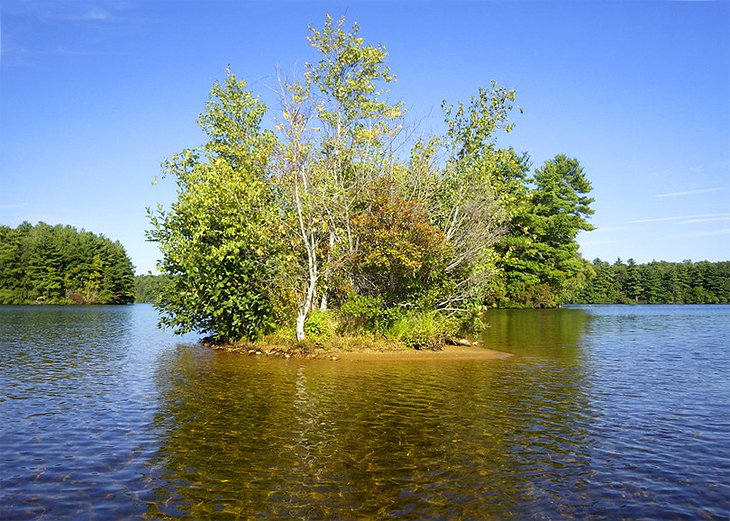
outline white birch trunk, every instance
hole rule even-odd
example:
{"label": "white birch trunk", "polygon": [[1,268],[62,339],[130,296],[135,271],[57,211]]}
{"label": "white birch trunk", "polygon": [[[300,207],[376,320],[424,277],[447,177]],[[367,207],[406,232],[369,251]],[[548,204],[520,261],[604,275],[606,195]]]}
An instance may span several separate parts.
{"label": "white birch trunk", "polygon": [[304,341],[305,337],[304,325],[305,323],[307,314],[305,310],[300,310],[297,316],[296,323],[296,337],[298,342]]}

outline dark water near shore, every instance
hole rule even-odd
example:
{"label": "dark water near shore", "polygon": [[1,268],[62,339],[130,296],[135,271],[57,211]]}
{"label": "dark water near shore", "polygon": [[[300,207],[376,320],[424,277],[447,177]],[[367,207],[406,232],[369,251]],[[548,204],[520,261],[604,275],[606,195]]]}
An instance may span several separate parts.
{"label": "dark water near shore", "polygon": [[213,352],[195,346],[195,336],[181,339],[155,329],[156,313],[147,305],[123,307],[0,307],[0,519],[426,519],[727,519],[730,512],[730,306],[614,306],[538,311],[491,311],[485,340],[490,347],[516,354],[506,361],[312,361],[268,359]]}

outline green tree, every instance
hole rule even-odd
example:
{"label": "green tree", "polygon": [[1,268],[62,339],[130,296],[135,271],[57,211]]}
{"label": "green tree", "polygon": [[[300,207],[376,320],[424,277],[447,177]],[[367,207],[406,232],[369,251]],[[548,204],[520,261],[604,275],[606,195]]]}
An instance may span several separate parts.
{"label": "green tree", "polygon": [[629,301],[634,303],[638,303],[644,291],[643,286],[642,274],[640,269],[632,257],[627,262],[627,273],[626,284],[624,291]]}
{"label": "green tree", "polygon": [[[579,256],[575,239],[578,231],[592,229],[585,219],[590,213],[589,185],[577,161],[559,155],[529,178],[529,157],[497,146],[497,136],[512,129],[509,117],[517,94],[494,83],[463,104],[444,105],[446,130],[442,137],[403,136],[403,106],[387,101],[387,86],[395,79],[387,65],[385,48],[366,44],[356,24],[350,28],[328,16],[322,29],[310,28],[309,42],[318,54],[298,81],[280,80],[280,113],[273,117],[274,131],[262,128],[266,107],[229,70],[225,85],[216,84],[199,121],[208,138],[200,149],[183,151],[165,163],[164,173],[178,181],[178,199],[171,207],[150,212],[152,228],[147,235],[162,248],[161,271],[170,277],[158,304],[163,313],[162,323],[179,331],[208,331],[221,340],[254,339],[272,324],[294,328],[298,341],[305,338],[307,320],[314,309],[340,306],[341,314],[361,315],[376,310],[385,317],[407,311],[438,325],[487,300],[549,306],[564,298],[591,270]],[[398,146],[412,143],[410,158],[401,157]],[[88,272],[77,275],[91,281]]]}
{"label": "green tree", "polygon": [[[89,232],[79,231],[70,226],[50,226],[42,222],[34,226],[26,222],[13,230],[6,227],[0,227],[0,302],[7,304],[45,303],[50,304],[124,304],[132,301],[133,281],[133,267],[122,245]],[[89,292],[89,285],[96,273],[98,286]],[[101,277],[105,277],[107,290],[102,296]]]}
{"label": "green tree", "polygon": [[592,189],[578,161],[563,155],[558,155],[535,171],[530,189],[523,203],[516,206],[506,238],[497,246],[502,258],[499,264],[506,279],[507,295],[501,305],[523,305],[539,307],[550,307],[570,299],[573,294],[583,286],[592,273],[589,263],[580,256],[576,239],[579,232],[593,230],[587,219],[594,212],[591,206],[593,199],[587,196]]}
{"label": "green tree", "polygon": [[169,282],[169,277],[163,274],[159,275],[153,275],[150,271],[147,274],[135,276],[135,302],[142,303],[157,303],[158,299],[164,288]]}
{"label": "green tree", "polygon": [[178,200],[167,210],[160,207],[149,213],[152,226],[147,237],[159,244],[163,257],[159,268],[171,278],[160,295],[158,306],[162,313],[161,323],[179,332],[196,331],[209,333],[221,340],[253,339],[271,326],[272,309],[270,287],[275,274],[279,250],[279,219],[274,202],[274,187],[270,182],[269,161],[274,142],[272,133],[261,129],[261,121],[266,111],[266,106],[229,72],[224,85],[215,84],[199,121],[209,140],[200,150],[186,150],[165,162],[165,175],[176,178]]}

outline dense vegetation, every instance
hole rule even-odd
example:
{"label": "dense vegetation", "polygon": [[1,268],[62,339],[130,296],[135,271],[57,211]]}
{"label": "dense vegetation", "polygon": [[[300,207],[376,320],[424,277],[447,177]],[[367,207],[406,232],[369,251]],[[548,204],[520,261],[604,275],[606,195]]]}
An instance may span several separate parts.
{"label": "dense vegetation", "polygon": [[165,285],[170,281],[166,275],[155,275],[151,273],[148,273],[143,275],[136,275],[134,279],[135,293],[135,302],[140,303],[157,303]]}
{"label": "dense vegetation", "polygon": [[134,282],[133,267],[122,245],[104,237],[68,226],[51,226],[41,222],[34,226],[25,222],[14,229],[0,225],[0,304],[125,304],[134,301]]}
{"label": "dense vegetation", "polygon": [[605,304],[618,303],[679,304],[730,304],[730,262],[697,262],[685,261],[681,263],[653,262],[646,264],[636,264],[631,258],[625,263],[619,259],[613,265],[596,258],[592,264],[595,274],[586,287],[579,291],[573,301],[577,303]]}
{"label": "dense vegetation", "polygon": [[[159,301],[163,324],[179,331],[209,332],[222,341],[257,338],[273,330],[291,330],[296,340],[339,334],[380,334],[418,347],[473,324],[485,305],[556,306],[587,279],[591,266],[579,256],[576,238],[579,231],[593,229],[586,219],[592,214],[589,183],[576,159],[560,154],[532,172],[528,156],[497,145],[498,134],[511,131],[515,92],[493,84],[478,91],[467,104],[444,105],[445,133],[421,137],[407,124],[403,102],[389,102],[386,86],[395,79],[385,62],[387,54],[383,47],[366,45],[356,25],[345,31],[344,21],[328,18],[322,30],[311,28],[309,40],[319,59],[305,65],[303,77],[293,81],[279,80],[279,111],[271,117],[267,106],[229,71],[223,84],[215,83],[199,122],[208,140],[198,149],[186,149],[164,162],[163,174],[177,181],[177,202],[151,211],[148,237],[159,244],[163,257],[159,268],[170,277]],[[271,119],[274,128],[263,127]]]}

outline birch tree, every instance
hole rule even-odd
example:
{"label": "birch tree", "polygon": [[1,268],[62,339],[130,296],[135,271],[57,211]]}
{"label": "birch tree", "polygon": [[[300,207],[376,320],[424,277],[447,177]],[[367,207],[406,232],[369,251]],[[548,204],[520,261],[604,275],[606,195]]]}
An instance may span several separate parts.
{"label": "birch tree", "polygon": [[302,341],[305,337],[304,325],[308,315],[312,310],[323,268],[319,252],[323,239],[326,235],[327,220],[323,210],[326,206],[323,197],[323,179],[313,157],[312,129],[310,125],[311,113],[308,89],[301,84],[290,84],[280,81],[280,98],[281,114],[277,129],[281,136],[278,144],[276,161],[285,228],[288,233],[290,250],[288,257],[289,263],[282,271],[282,279],[286,287],[295,295],[296,305],[295,331],[297,340]]}
{"label": "birch tree", "polygon": [[352,259],[358,248],[358,238],[353,227],[356,206],[369,194],[374,183],[381,177],[389,174],[396,159],[393,152],[393,143],[402,127],[399,122],[404,113],[401,103],[391,104],[385,99],[389,90],[385,87],[396,79],[386,64],[387,52],[383,46],[366,45],[356,24],[346,31],[344,17],[335,22],[328,14],[324,27],[320,30],[310,27],[309,43],[321,55],[316,63],[308,63],[300,89],[306,91],[316,114],[318,129],[318,168],[323,171],[324,211],[327,221],[328,238],[323,283],[321,289],[321,307],[326,307],[328,286],[326,280],[335,267],[342,269],[347,259]]}

